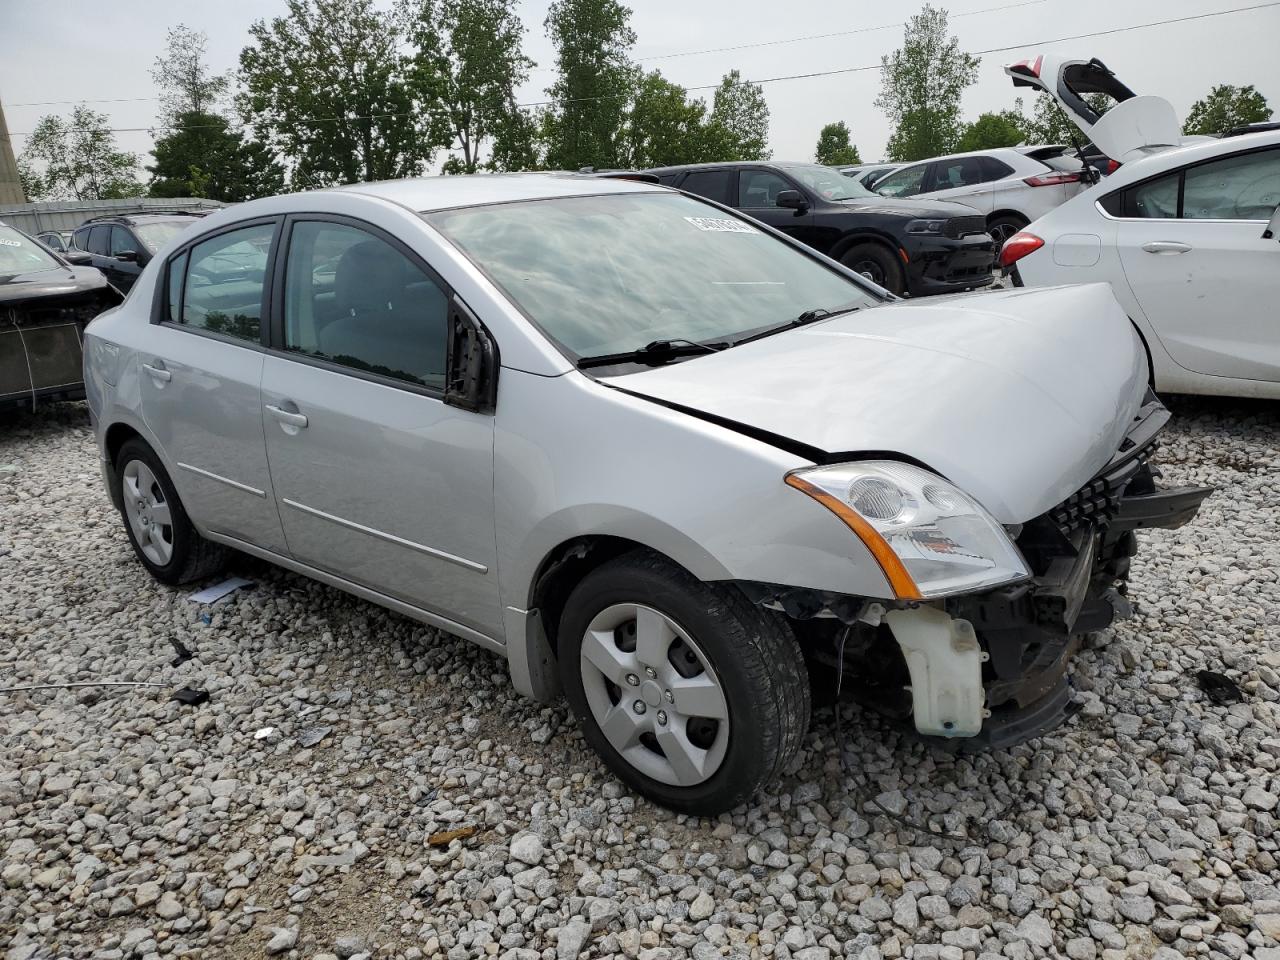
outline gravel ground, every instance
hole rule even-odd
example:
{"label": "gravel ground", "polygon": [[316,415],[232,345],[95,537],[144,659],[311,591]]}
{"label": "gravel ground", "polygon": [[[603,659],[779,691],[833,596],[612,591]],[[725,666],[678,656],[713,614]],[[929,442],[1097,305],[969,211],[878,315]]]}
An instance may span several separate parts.
{"label": "gravel ground", "polygon": [[[6,960],[71,957],[508,958],[632,957],[931,958],[1280,958],[1280,878],[1275,831],[1280,787],[1280,541],[1280,410],[1275,405],[1179,400],[1162,456],[1167,482],[1206,482],[1219,488],[1192,526],[1149,534],[1133,580],[1140,614],[1079,658],[1074,677],[1086,707],[1066,729],[1020,748],[969,759],[948,757],[845,705],[855,780],[842,773],[831,711],[819,712],[795,768],[754,806],[710,822],[679,817],[626,793],[589,753],[563,707],[541,708],[514,695],[499,660],[467,644],[305,579],[246,560],[234,567],[258,585],[210,608],[152,582],[133,558],[101,488],[83,406],[62,404],[0,424],[0,684],[142,679],[164,685],[0,693],[0,950]],[[1244,688],[1244,703],[1216,706],[1194,684],[1196,670],[1221,669]],[[932,841],[857,800],[869,788],[888,809],[968,839]],[[168,699],[182,685],[210,692],[209,703],[187,708]],[[192,648],[196,658],[173,667],[172,637]],[[439,847],[428,838],[458,828],[468,835]]]}

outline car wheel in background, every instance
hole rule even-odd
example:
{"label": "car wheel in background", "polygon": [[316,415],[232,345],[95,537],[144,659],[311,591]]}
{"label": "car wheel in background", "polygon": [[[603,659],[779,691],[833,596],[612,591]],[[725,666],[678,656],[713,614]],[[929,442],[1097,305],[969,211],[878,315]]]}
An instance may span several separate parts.
{"label": "car wheel in background", "polygon": [[988,232],[996,243],[997,253],[1006,241],[1028,225],[1029,221],[1022,217],[1014,215],[1004,215],[990,220],[988,226]]}
{"label": "car wheel in background", "polygon": [[119,505],[127,534],[137,556],[155,579],[166,584],[175,585],[201,579],[219,571],[225,564],[230,551],[201,537],[189,520],[169,476],[153,450],[141,439],[133,438],[121,447],[115,462],[115,475]]}
{"label": "car wheel in background", "polygon": [[905,276],[900,264],[889,250],[879,244],[866,243],[853,246],[841,256],[841,263],[897,296],[901,296],[905,291]]}
{"label": "car wheel in background", "polygon": [[622,780],[658,803],[690,814],[712,816],[737,806],[781,770],[798,749],[809,722],[810,692],[801,650],[784,621],[759,609],[733,587],[704,583],[658,556],[636,551],[618,558],[589,573],[570,595],[560,621],[558,657],[563,686],[588,742]]}

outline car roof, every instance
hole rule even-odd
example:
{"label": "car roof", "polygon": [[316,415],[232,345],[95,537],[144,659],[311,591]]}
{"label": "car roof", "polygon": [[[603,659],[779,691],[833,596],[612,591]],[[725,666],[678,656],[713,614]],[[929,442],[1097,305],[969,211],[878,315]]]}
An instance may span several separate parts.
{"label": "car roof", "polygon": [[813,166],[822,166],[811,161],[733,161],[680,164],[661,167],[648,168],[645,172],[655,174],[672,173],[691,170],[706,169],[744,168],[766,166],[782,166],[802,164]]}
{"label": "car roof", "polygon": [[335,192],[357,193],[385,199],[418,212],[529,200],[609,194],[656,192],[666,189],[659,185],[618,178],[569,173],[520,173],[503,174],[446,175],[354,184],[329,189]]}

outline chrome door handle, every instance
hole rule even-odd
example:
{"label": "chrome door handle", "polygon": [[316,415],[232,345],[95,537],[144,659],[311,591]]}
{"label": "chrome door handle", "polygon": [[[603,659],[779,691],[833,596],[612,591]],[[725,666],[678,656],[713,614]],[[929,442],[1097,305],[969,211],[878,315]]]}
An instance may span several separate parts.
{"label": "chrome door handle", "polygon": [[1191,251],[1192,247],[1188,244],[1175,241],[1154,241],[1143,244],[1142,249],[1147,252],[1156,254],[1173,255],[1179,254]]}
{"label": "chrome door handle", "polygon": [[161,365],[161,366],[144,363],[142,365],[144,370],[157,380],[165,382],[171,381],[173,375]]}
{"label": "chrome door handle", "polygon": [[306,415],[289,411],[277,406],[268,404],[265,408],[269,412],[279,421],[292,426],[302,428],[307,428],[309,421]]}

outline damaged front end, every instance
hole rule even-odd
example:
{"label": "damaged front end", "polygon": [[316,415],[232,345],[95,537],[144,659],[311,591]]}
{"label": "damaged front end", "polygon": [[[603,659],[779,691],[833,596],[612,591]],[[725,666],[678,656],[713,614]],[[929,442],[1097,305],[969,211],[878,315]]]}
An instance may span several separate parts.
{"label": "damaged front end", "polygon": [[1191,520],[1211,487],[1157,488],[1158,471],[1150,463],[1158,434],[1170,418],[1167,410],[1149,393],[1114,458],[1080,490],[1039,517],[1009,531],[1033,576],[1017,583],[927,603],[875,601],[763,584],[743,585],[755,601],[789,616],[821,682],[839,683],[861,701],[894,718],[912,721],[918,733],[945,738],[956,750],[1007,747],[1055,728],[1074,712],[1067,665],[1084,637],[1132,614],[1127,588],[1131,559],[1137,552],[1136,530],[1146,527],[1176,528]]}
{"label": "damaged front end", "polygon": [[121,303],[121,296],[96,269],[84,268],[51,272],[52,276],[13,278],[0,284],[0,406],[32,406],[40,400],[66,400],[84,398],[82,362],[84,328],[96,315]]}

